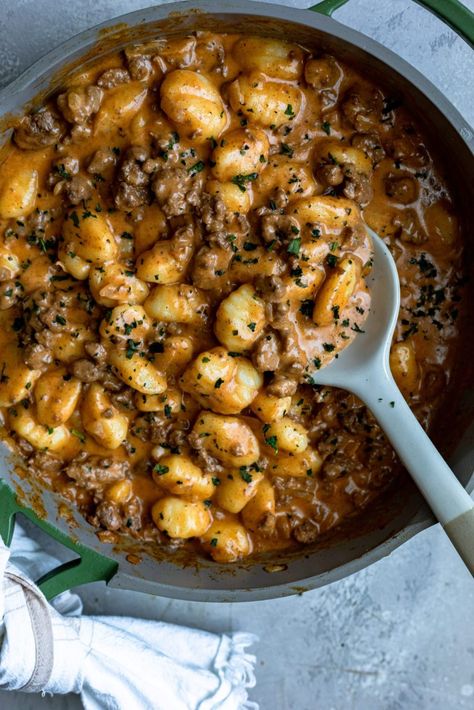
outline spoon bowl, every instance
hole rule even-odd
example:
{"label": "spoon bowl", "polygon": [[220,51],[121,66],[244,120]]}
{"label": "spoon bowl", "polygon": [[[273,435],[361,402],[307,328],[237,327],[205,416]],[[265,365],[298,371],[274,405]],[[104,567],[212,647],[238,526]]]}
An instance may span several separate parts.
{"label": "spoon bowl", "polygon": [[378,421],[394,448],[470,571],[474,576],[474,503],[435,447],[409,407],[392,376],[389,363],[390,348],[398,316],[400,304],[400,288],[398,274],[394,260],[382,239],[367,226],[374,248],[373,267],[367,281],[371,294],[370,310],[360,334],[329,364],[312,375],[313,384],[334,386],[351,391],[365,403]]}

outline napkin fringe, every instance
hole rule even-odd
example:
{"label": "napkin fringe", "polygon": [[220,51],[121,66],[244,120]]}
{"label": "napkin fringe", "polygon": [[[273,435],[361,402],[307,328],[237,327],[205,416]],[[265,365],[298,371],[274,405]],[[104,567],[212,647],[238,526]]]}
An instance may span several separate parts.
{"label": "napkin fringe", "polygon": [[223,636],[214,661],[214,670],[221,680],[220,686],[212,696],[207,698],[198,706],[198,710],[213,710],[220,707],[227,708],[237,708],[241,710],[258,710],[260,705],[248,699],[247,689],[256,686],[255,670],[256,656],[245,651],[247,647],[258,641],[258,637],[254,634],[242,632],[236,632],[232,634]]}

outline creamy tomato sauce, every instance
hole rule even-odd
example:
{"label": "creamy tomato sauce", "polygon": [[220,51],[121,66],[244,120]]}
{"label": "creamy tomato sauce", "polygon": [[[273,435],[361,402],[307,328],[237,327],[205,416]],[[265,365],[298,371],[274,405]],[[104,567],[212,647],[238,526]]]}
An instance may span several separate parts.
{"label": "creamy tomato sauce", "polygon": [[313,384],[312,375],[362,332],[371,299],[364,280],[371,268],[371,247],[363,219],[385,240],[394,255],[400,275],[402,307],[390,359],[395,378],[423,424],[429,427],[449,383],[458,333],[461,240],[449,190],[408,108],[336,58],[273,39],[201,33],[129,47],[78,73],[38,111],[19,119],[12,141],[3,151],[0,172],[0,403],[4,432],[33,475],[81,510],[105,543],[132,537],[170,551],[182,546],[228,563],[256,553],[314,543],[322,534],[363,510],[397,475],[400,463],[370,413],[352,394]]}

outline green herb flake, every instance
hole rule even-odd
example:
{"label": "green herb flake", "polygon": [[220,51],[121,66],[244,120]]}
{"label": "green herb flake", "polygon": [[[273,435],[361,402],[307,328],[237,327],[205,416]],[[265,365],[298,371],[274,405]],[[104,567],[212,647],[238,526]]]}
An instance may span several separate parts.
{"label": "green herb flake", "polygon": [[291,240],[288,245],[287,251],[289,254],[298,255],[300,251],[301,243],[302,239],[298,237]]}
{"label": "green herb flake", "polygon": [[71,429],[71,433],[76,437],[79,439],[82,444],[85,443],[85,434],[82,432],[75,429]]}
{"label": "green herb flake", "polygon": [[188,169],[189,174],[192,176],[196,175],[196,174],[201,172],[205,167],[205,165],[203,161],[198,161]]}
{"label": "green herb flake", "polygon": [[245,183],[255,181],[258,177],[258,172],[254,172],[249,174],[238,174],[232,177],[231,180],[232,183],[238,186],[238,187],[242,192],[246,192]]}
{"label": "green herb flake", "polygon": [[158,463],[153,468],[153,472],[158,474],[160,476],[165,474],[169,472],[169,467],[165,465]]}

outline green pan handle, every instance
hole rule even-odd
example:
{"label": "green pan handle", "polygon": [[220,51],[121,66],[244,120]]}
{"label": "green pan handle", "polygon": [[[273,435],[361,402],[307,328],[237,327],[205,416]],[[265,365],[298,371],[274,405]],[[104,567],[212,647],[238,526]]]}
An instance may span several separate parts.
{"label": "green pan handle", "polygon": [[78,555],[77,559],[64,563],[41,577],[36,583],[47,599],[51,599],[61,593],[74,587],[91,582],[100,581],[109,582],[118,570],[118,563],[76,542],[50,524],[40,518],[32,511],[18,504],[16,495],[4,482],[0,481],[0,535],[6,545],[10,545],[13,536],[16,514],[21,513],[50,536],[71,550]]}
{"label": "green pan handle", "polygon": [[[414,0],[419,4],[429,10],[450,26],[468,43],[474,47],[474,14],[458,0]],[[309,8],[309,9],[331,17],[333,12],[348,2],[348,0],[324,0]]]}

